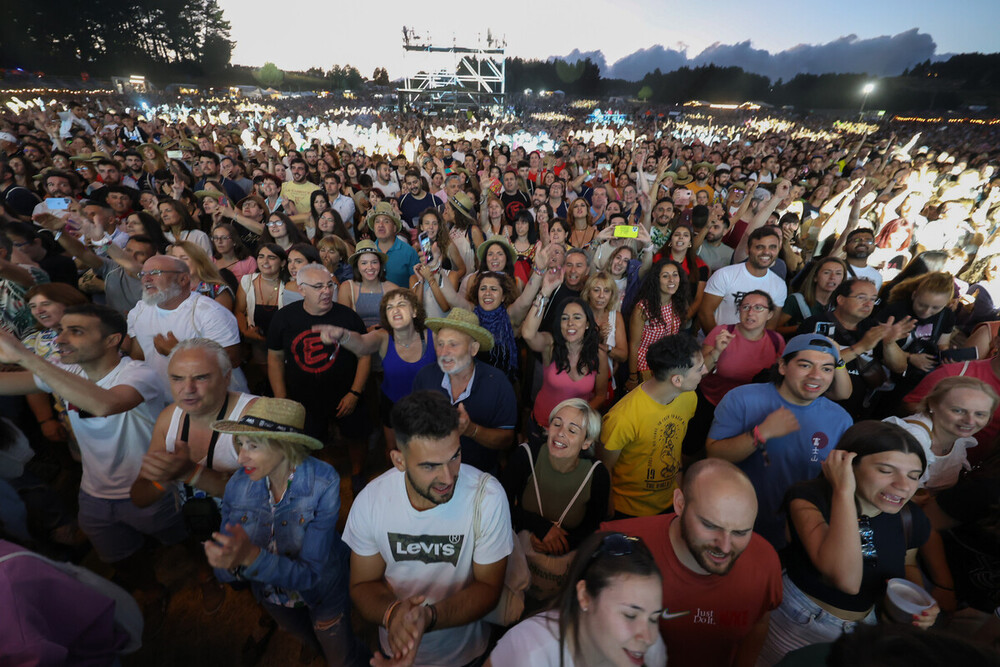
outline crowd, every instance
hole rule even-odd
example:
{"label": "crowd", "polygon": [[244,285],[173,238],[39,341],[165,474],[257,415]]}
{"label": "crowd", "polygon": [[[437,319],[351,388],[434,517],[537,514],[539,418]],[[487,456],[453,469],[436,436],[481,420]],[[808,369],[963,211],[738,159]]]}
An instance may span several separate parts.
{"label": "crowd", "polygon": [[[870,128],[872,135],[779,118],[718,123],[638,117],[626,127],[588,127],[572,122],[458,119],[441,128],[418,116],[388,122],[384,112],[169,104],[139,110],[109,98],[9,106],[0,126],[0,460],[0,552],[94,553],[142,606],[149,636],[161,621],[171,593],[156,578],[152,556],[163,545],[183,545],[195,561],[205,612],[221,608],[229,585],[250,590],[268,616],[334,665],[747,665],[848,664],[854,635],[997,664],[996,654],[965,642],[998,640],[1000,476],[1000,179],[994,177],[1000,146],[991,128]],[[42,594],[18,598],[15,633],[0,632],[0,652],[29,661],[44,648],[65,660],[95,650],[96,602],[53,629],[54,600]],[[74,503],[55,493],[53,480],[75,468],[81,475]],[[108,652],[122,647],[120,624],[106,627]]]}

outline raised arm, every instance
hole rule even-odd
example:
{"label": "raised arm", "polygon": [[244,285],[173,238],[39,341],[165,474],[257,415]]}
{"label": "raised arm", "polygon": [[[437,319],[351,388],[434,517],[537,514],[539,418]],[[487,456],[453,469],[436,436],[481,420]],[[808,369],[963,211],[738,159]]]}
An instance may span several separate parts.
{"label": "raised arm", "polygon": [[757,213],[746,229],[734,253],[732,262],[737,263],[745,261],[748,256],[747,248],[751,233],[765,224],[770,216],[775,210],[780,202],[788,196],[791,183],[783,179],[777,184],[774,194],[768,202],[758,209]]}
{"label": "raised arm", "polygon": [[528,311],[521,329],[521,335],[530,349],[547,356],[553,343],[552,335],[547,332],[539,331],[539,327],[544,314],[544,303],[551,299],[552,295],[562,282],[564,270],[560,268],[557,272],[547,271],[541,285],[538,296],[534,300],[533,306]]}

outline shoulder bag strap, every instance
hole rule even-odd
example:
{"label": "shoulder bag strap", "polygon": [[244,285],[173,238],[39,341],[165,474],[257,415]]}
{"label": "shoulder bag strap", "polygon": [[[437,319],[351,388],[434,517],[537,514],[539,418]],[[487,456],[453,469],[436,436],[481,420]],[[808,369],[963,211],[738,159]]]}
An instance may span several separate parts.
{"label": "shoulder bag strap", "polygon": [[959,372],[959,376],[965,376],[965,375],[967,371],[970,363],[969,361],[965,361],[963,365],[963,367],[960,373]]}
{"label": "shoulder bag strap", "polygon": [[[221,434],[213,429],[210,439],[209,447],[206,460],[206,468],[213,469],[214,454],[217,442]],[[180,439],[187,443],[189,435],[190,423],[190,418],[189,414],[185,413],[181,432]],[[228,391],[222,407],[217,417],[217,421],[223,420],[227,416],[229,401]]]}
{"label": "shoulder bag strap", "polygon": [[555,525],[560,526],[564,520],[570,509],[574,504],[591,478],[597,466],[602,464],[600,461],[595,461],[587,473],[582,483],[572,498],[567,505],[559,519]]}
{"label": "shoulder bag strap", "polygon": [[907,418],[907,419],[902,420],[906,423],[918,426],[925,430],[928,436],[932,438],[931,428],[927,426],[924,422],[916,419]]}
{"label": "shoulder bag strap", "polygon": [[527,443],[521,443],[520,447],[526,450],[528,460],[531,473],[538,506],[538,514],[544,516],[538,483],[533,461],[532,451]]}
{"label": "shoulder bag strap", "polygon": [[473,530],[474,540],[478,542],[480,535],[481,511],[480,507],[485,496],[485,489],[490,475],[482,472],[474,498],[473,524]]}

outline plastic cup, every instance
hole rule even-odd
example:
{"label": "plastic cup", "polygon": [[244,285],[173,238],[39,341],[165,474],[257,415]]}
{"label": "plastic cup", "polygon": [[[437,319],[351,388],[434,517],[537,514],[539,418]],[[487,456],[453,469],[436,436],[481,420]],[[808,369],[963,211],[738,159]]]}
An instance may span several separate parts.
{"label": "plastic cup", "polygon": [[911,624],[915,615],[919,615],[924,611],[934,606],[935,601],[929,593],[919,586],[903,578],[893,578],[888,581],[886,596],[886,611],[889,618],[898,623]]}

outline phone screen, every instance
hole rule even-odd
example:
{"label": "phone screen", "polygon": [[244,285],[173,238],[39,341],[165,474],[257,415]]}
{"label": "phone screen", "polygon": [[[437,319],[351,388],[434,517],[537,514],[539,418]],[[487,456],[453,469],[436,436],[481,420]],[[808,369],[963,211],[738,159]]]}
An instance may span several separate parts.
{"label": "phone screen", "polygon": [[424,258],[425,262],[429,262],[431,259],[431,240],[426,232],[421,232],[418,237],[418,239]]}
{"label": "phone screen", "polygon": [[50,198],[45,200],[46,206],[49,210],[67,210],[71,200],[67,198]]}

